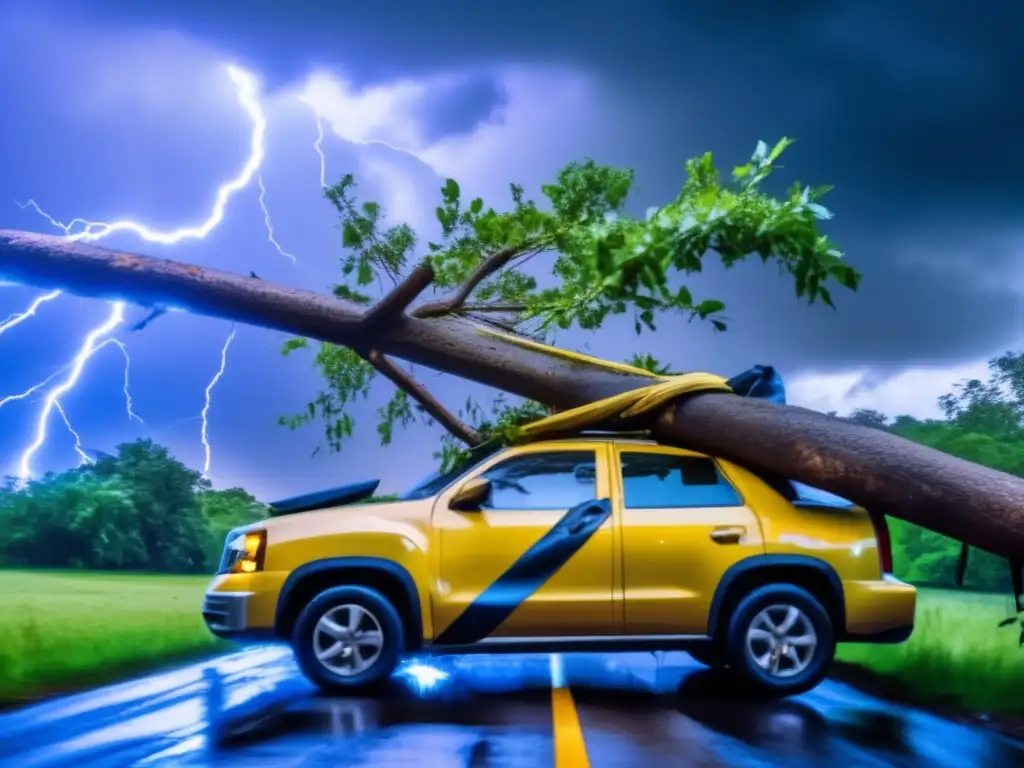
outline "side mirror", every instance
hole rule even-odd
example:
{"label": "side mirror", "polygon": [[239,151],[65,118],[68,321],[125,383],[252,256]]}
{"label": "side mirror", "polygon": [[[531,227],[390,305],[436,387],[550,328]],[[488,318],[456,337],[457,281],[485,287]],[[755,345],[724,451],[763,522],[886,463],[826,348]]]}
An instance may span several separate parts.
{"label": "side mirror", "polygon": [[491,495],[492,485],[490,480],[478,477],[468,481],[454,494],[449,503],[450,509],[458,511],[479,511],[482,505]]}

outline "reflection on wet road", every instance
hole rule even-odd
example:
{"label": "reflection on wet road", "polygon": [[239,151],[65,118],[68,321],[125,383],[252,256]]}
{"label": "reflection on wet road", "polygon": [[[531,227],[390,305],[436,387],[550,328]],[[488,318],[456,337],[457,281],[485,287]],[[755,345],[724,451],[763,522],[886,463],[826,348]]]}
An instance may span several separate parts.
{"label": "reflection on wet road", "polygon": [[685,653],[664,654],[462,657],[429,661],[434,676],[402,674],[378,698],[345,700],[318,695],[299,677],[288,650],[273,647],[250,650],[201,665],[33,707],[0,717],[0,764],[31,768],[147,765],[152,766],[419,766],[423,768],[662,766],[924,766],[940,768],[1024,766],[1024,746],[994,734],[881,702],[838,683],[827,682],[808,694],[784,701],[752,701],[739,698],[722,677],[694,663]]}

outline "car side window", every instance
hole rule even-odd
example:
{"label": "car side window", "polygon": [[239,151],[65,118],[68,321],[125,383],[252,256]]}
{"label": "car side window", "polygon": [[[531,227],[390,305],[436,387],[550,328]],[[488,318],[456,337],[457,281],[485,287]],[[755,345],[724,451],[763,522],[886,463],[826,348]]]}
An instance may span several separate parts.
{"label": "car side window", "polygon": [[491,481],[492,487],[490,498],[480,506],[487,510],[566,510],[596,497],[596,455],[593,450],[532,453],[523,454],[500,462],[479,475]]}
{"label": "car side window", "polygon": [[739,506],[743,503],[740,495],[719,471],[713,460],[704,457],[635,452],[622,452],[621,462],[625,507],[635,509],[682,508]]}

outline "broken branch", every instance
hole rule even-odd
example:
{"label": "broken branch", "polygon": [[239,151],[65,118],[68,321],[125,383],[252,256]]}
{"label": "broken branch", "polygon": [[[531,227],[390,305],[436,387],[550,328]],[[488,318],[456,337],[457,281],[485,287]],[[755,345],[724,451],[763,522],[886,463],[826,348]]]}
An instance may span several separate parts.
{"label": "broken branch", "polygon": [[482,443],[482,438],[478,433],[451,413],[418,382],[402,368],[377,350],[371,350],[366,357],[369,363],[380,373],[390,380],[394,385],[408,394],[436,421],[455,437],[472,447]]}

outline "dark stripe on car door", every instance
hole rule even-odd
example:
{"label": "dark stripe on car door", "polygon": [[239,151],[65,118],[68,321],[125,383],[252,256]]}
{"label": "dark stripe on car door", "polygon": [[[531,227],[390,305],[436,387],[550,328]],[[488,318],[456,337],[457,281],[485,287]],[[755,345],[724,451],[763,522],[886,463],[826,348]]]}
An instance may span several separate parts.
{"label": "dark stripe on car door", "polygon": [[434,641],[439,645],[466,645],[478,642],[491,634],[526,600],[538,590],[574,556],[611,515],[610,499],[588,501],[572,508],[550,529],[472,602]]}

